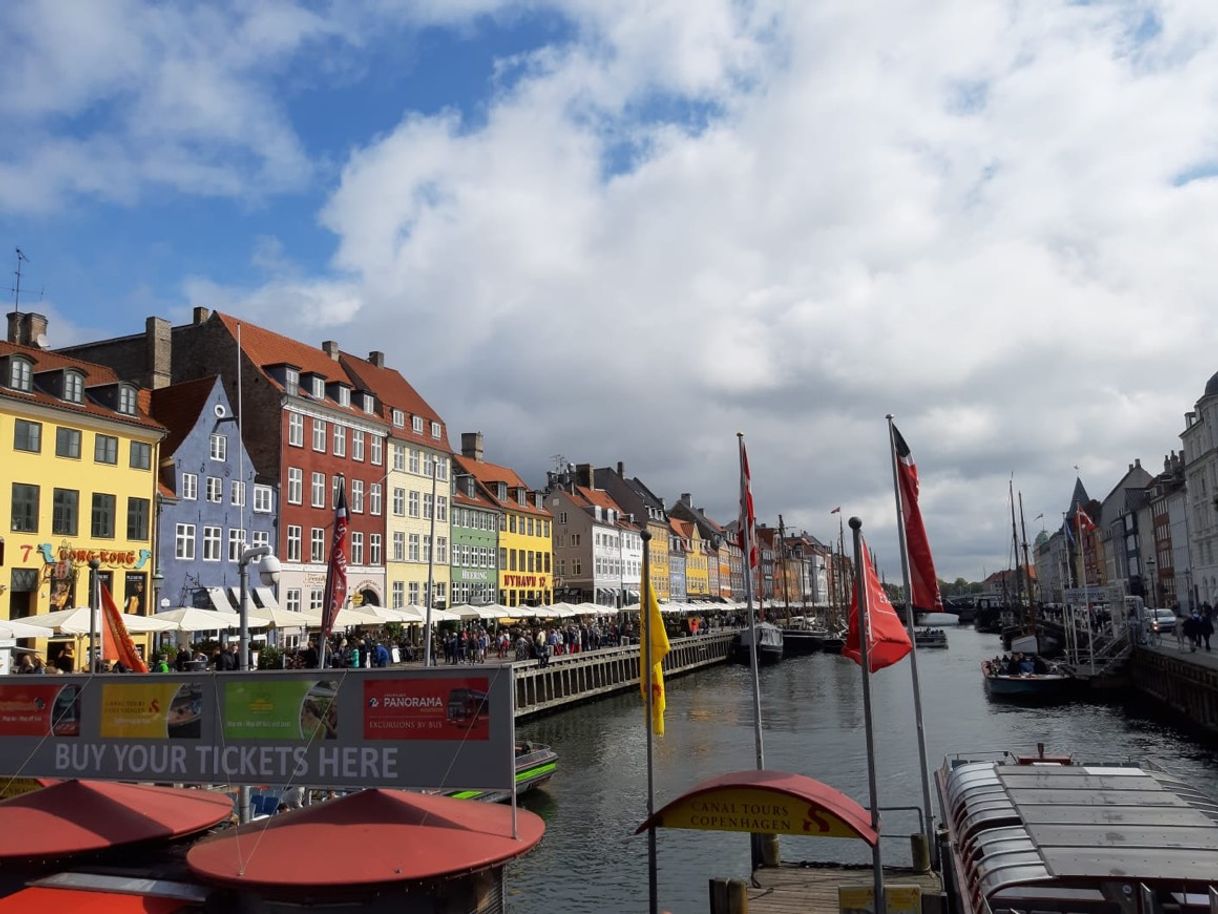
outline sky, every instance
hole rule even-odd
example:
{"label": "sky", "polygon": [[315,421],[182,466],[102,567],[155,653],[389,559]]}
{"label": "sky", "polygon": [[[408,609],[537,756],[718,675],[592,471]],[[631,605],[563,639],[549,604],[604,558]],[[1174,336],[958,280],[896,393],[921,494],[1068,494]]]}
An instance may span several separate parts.
{"label": "sky", "polygon": [[725,523],[738,513],[737,431],[747,439],[759,519],[836,537],[835,507],[859,516],[890,580],[899,573],[886,414],[894,414],[921,472],[921,503],[941,578],[976,578],[1010,564],[1009,481],[1021,492],[1030,535],[1059,525],[1078,472],[1093,497],[1104,497],[1136,457],[1156,473],[1214,371],[1218,178],[1218,3],[1194,2],[695,0],[409,0],[164,4],[119,0],[33,0],[0,5],[0,111],[7,139],[0,152],[0,259],[24,250],[22,305],[48,314],[52,346],[138,331],[152,313],[185,322],[193,305],[221,309],[313,343],[337,338],[348,352],[381,349],[445,419],[452,433],[484,431],[488,456],[540,484],[555,461],[624,466],[671,502],[683,491]]}

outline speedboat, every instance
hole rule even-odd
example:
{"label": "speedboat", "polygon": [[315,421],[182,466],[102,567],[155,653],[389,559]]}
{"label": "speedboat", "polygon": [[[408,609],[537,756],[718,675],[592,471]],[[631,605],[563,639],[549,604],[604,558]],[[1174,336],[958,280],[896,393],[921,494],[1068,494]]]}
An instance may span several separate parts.
{"label": "speedboat", "polygon": [[[552,778],[556,770],[558,755],[549,746],[529,741],[519,741],[515,747],[516,793],[518,797],[526,792],[540,787]],[[484,802],[505,802],[511,800],[511,791],[503,790],[462,790],[449,792],[445,795],[460,799],[472,799]]]}
{"label": "speedboat", "polygon": [[[760,665],[774,664],[783,658],[784,642],[782,630],[770,623],[760,622],[755,625],[757,636],[757,657]],[[751,630],[746,628],[735,636],[732,645],[732,658],[737,662],[747,664],[751,662]]]}

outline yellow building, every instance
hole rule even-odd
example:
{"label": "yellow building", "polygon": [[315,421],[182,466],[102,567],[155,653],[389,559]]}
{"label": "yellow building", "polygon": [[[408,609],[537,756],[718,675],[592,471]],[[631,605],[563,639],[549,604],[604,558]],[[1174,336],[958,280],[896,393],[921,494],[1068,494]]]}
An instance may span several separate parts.
{"label": "yellow building", "polygon": [[[7,500],[6,525],[0,550],[0,600],[5,618],[19,618],[89,604],[89,561],[100,562],[99,575],[121,609],[147,614],[153,604],[156,471],[164,428],[150,418],[139,387],[119,381],[113,370],[42,349],[34,342],[43,336],[47,321],[38,314],[9,314],[8,340],[0,346],[0,496]],[[49,648],[56,655],[63,641]]]}
{"label": "yellow building", "polygon": [[649,558],[649,575],[653,589],[659,601],[669,601],[671,594],[669,562],[669,527],[661,512],[655,517],[648,517],[647,530],[652,534],[648,544]]}
{"label": "yellow building", "polygon": [[710,595],[708,560],[706,545],[700,534],[697,524],[688,521],[672,518],[671,523],[678,528],[681,535],[690,545],[686,557],[686,595],[690,598],[702,598]]}
{"label": "yellow building", "polygon": [[396,369],[386,367],[383,352],[372,352],[367,360],[342,352],[339,361],[351,377],[376,396],[382,405],[383,418],[390,424],[390,434],[386,443],[384,497],[386,587],[389,607],[400,608],[406,605],[426,606],[429,574],[436,594],[433,605],[443,607],[449,605],[451,537],[450,505],[451,483],[451,449],[445,422]]}
{"label": "yellow building", "polygon": [[453,458],[460,472],[475,477],[483,493],[502,511],[498,539],[498,561],[499,603],[506,606],[549,604],[553,602],[553,573],[552,514],[543,505],[543,493],[530,490],[521,477],[512,469],[484,461],[482,433],[462,434],[462,455]]}

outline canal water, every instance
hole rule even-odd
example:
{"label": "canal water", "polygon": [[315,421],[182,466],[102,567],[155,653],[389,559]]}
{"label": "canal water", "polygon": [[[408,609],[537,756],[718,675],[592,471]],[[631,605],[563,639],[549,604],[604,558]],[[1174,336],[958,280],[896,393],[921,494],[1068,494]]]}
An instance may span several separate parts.
{"label": "canal water", "polygon": [[[509,910],[516,914],[641,912],[647,908],[646,838],[632,833],[646,816],[645,736],[641,700],[632,693],[588,704],[520,725],[517,736],[549,744],[561,755],[557,776],[543,789],[523,798],[523,804],[547,820],[547,833],[538,849],[509,868]],[[990,703],[983,691],[979,662],[1000,652],[999,637],[951,625],[948,629],[949,649],[919,651],[929,762],[934,768],[949,754],[999,750],[1032,751],[1041,741],[1049,752],[1070,752],[1084,760],[1150,759],[1183,773],[1218,794],[1218,750],[1141,710],[1084,702],[1037,708]],[[760,671],[766,768],[810,774],[868,805],[860,667],[841,656],[815,655],[789,659]],[[723,665],[668,682],[667,733],[654,742],[657,807],[705,777],[755,767],[750,673],[745,667]],[[709,877],[748,877],[748,835],[661,829],[657,834],[661,909],[677,914],[706,914]],[[920,806],[920,784],[909,665],[907,661],[872,676],[881,807]],[[782,837],[783,860],[870,860],[869,852],[857,841]],[[918,829],[914,812],[894,811],[885,815],[884,834],[906,835]],[[908,838],[895,837],[884,842],[885,862],[909,863]]]}

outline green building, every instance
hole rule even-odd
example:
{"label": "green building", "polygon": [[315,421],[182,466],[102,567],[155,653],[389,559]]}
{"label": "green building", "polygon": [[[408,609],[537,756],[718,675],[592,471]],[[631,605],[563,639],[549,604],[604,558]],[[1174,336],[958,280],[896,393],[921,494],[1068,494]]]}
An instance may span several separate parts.
{"label": "green building", "polygon": [[482,605],[496,602],[498,591],[498,536],[502,513],[474,475],[454,472],[452,483],[451,540],[451,605],[463,604]]}

